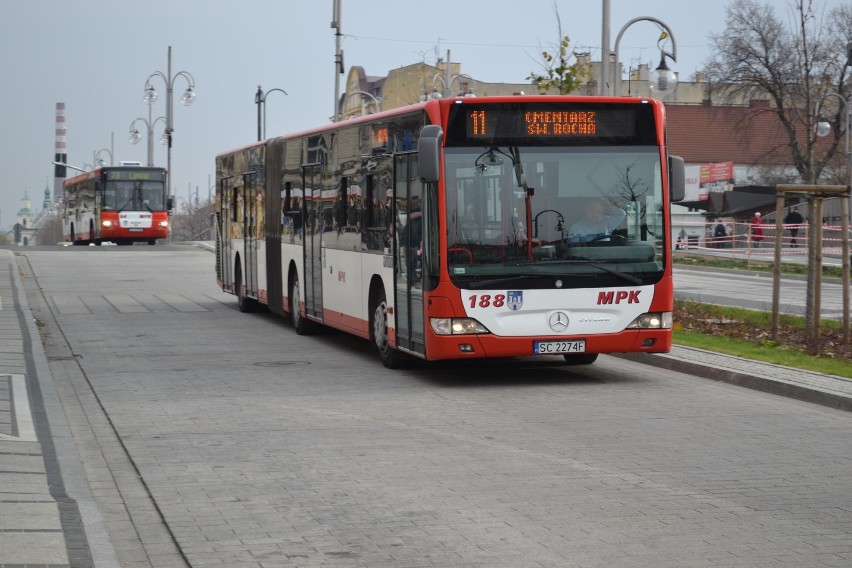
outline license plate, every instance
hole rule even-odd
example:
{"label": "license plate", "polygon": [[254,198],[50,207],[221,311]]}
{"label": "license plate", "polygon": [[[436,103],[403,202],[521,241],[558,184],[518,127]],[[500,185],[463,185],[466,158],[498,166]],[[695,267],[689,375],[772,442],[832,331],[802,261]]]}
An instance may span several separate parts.
{"label": "license plate", "polygon": [[129,228],[129,232],[142,232],[143,230],[144,229],[138,228]]}
{"label": "license plate", "polygon": [[534,342],[534,354],[557,354],[580,353],[584,353],[586,348],[585,345],[585,340],[574,340],[570,341],[548,341]]}

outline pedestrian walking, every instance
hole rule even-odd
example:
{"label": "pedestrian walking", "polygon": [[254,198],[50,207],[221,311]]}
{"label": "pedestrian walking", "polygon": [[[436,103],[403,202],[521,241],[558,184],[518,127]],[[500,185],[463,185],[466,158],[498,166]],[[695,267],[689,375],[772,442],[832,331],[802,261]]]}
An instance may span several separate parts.
{"label": "pedestrian walking", "polygon": [[713,236],[714,240],[715,248],[725,248],[726,244],[727,231],[724,225],[720,219],[714,228]]}
{"label": "pedestrian walking", "polygon": [[797,207],[793,207],[783,220],[784,224],[787,225],[790,232],[791,240],[791,247],[797,247],[797,235],[799,230],[804,222],[804,219]]}
{"label": "pedestrian walking", "polygon": [[760,212],[755,212],[750,221],[751,239],[753,246],[758,247],[760,242],[764,237],[763,222],[762,217]]}

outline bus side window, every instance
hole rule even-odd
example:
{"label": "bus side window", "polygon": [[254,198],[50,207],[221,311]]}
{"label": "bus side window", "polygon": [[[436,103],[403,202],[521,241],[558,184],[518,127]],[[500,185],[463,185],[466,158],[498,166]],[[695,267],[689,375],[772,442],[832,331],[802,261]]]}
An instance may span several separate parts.
{"label": "bus side window", "polygon": [[239,221],[238,216],[238,202],[239,190],[236,186],[232,189],[231,210],[231,221],[235,222]]}

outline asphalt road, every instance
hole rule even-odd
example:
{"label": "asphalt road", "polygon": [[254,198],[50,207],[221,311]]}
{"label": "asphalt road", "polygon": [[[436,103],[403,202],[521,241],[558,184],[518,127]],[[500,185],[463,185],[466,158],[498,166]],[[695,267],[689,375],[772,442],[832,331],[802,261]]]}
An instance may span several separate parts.
{"label": "asphalt road", "polygon": [[[849,566],[852,562],[852,459],[848,451],[852,420],[849,413],[611,357],[585,368],[566,367],[559,358],[418,366],[401,372],[384,369],[365,341],[334,333],[302,338],[275,315],[238,313],[235,299],[216,289],[212,254],[189,246],[26,250],[21,272],[32,310],[40,325],[53,378],[115,555],[123,566],[554,567]],[[721,290],[698,283],[694,288]]]}

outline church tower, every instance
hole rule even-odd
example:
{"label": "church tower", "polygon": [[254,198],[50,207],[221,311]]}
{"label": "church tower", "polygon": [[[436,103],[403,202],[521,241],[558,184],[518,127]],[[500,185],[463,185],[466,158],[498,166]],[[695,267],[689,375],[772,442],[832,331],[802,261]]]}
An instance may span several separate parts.
{"label": "church tower", "polygon": [[24,246],[30,246],[35,244],[35,235],[37,231],[35,227],[35,215],[28,194],[25,189],[25,193],[21,200],[21,207],[17,214],[14,229],[14,244]]}

